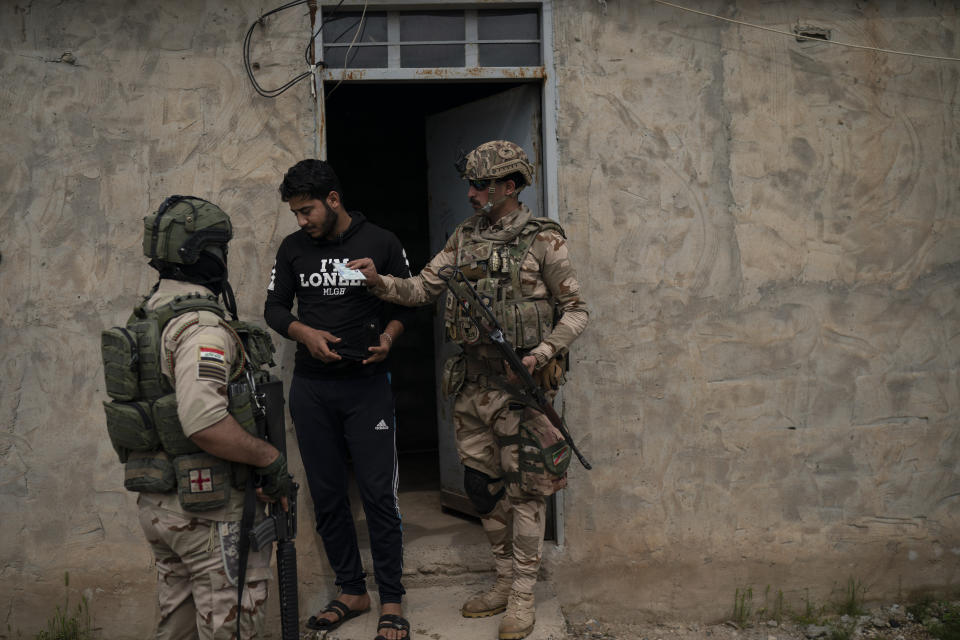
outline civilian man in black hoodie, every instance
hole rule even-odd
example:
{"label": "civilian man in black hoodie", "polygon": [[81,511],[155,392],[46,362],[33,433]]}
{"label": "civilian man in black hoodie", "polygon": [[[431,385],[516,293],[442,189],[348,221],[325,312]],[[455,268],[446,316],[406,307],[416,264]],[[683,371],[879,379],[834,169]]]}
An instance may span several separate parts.
{"label": "civilian man in black hoodie", "polygon": [[[308,629],[330,630],[371,608],[347,493],[347,455],[351,456],[367,519],[381,608],[378,639],[401,640],[409,636],[409,623],[402,617],[402,534],[397,492],[398,476],[393,402],[386,359],[394,341],[402,334],[408,309],[387,305],[368,292],[362,281],[342,272],[342,266],[351,259],[371,256],[379,271],[406,278],[410,275],[403,248],[395,235],[367,221],[362,213],[346,211],[337,175],[327,162],[308,158],[289,168],[279,189],[281,198],[296,216],[300,229],[282,240],[268,288],[264,317],[270,328],[298,343],[290,392],[290,409],[315,509],[317,527],[341,594],[307,622]],[[295,298],[298,304],[298,318],[290,312]]]}

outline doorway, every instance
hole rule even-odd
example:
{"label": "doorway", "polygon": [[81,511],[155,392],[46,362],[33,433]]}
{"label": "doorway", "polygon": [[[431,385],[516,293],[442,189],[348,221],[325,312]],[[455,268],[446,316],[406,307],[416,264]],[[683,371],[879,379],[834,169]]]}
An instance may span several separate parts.
{"label": "doorway", "polygon": [[[395,233],[404,246],[412,273],[417,274],[439,249],[452,229],[472,212],[466,202],[466,190],[452,168],[460,149],[469,150],[484,140],[509,136],[524,145],[535,165],[540,152],[540,86],[533,82],[325,83],[326,156],[340,176],[347,208],[362,211],[370,221]],[[435,305],[417,309],[415,319],[395,346],[391,366],[397,418],[397,442],[400,470],[400,493],[438,491],[445,510],[475,516],[462,490],[462,470],[455,453],[449,412],[438,392],[437,368],[447,354]],[[524,192],[522,200],[537,211],[542,200],[538,184]],[[504,121],[521,122],[516,133],[502,126]],[[486,118],[488,126],[477,125]]]}

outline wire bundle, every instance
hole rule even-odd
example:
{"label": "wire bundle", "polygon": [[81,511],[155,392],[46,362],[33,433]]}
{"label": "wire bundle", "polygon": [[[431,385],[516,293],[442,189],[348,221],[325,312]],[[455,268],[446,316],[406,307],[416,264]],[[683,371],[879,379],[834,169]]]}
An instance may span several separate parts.
{"label": "wire bundle", "polygon": [[324,17],[317,29],[312,35],[304,51],[304,58],[310,69],[300,74],[281,86],[273,89],[265,89],[256,81],[250,60],[250,45],[253,32],[257,24],[262,24],[264,19],[274,14],[306,3],[311,0],[295,0],[270,10],[263,14],[251,24],[244,38],[243,45],[243,64],[248,77],[256,92],[263,97],[275,98],[305,78],[312,76],[314,70],[319,63],[315,63],[310,60],[310,51],[315,39],[322,29],[325,23],[333,16],[343,3],[344,0],[340,1],[328,15]]}

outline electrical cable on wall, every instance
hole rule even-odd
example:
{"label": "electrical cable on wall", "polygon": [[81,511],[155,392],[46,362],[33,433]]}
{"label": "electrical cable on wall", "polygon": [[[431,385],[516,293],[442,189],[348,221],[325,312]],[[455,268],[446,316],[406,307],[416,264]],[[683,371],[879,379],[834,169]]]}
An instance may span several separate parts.
{"label": "electrical cable on wall", "polygon": [[[329,14],[325,15],[319,27],[313,34],[304,52],[305,61],[306,61],[308,65],[312,64],[309,57],[310,50],[313,45],[316,38],[320,33],[326,22],[333,18],[333,17],[343,4],[344,0],[340,0],[340,1]],[[345,31],[336,37],[339,38],[354,25],[349,26]]]}
{"label": "electrical cable on wall", "polygon": [[302,80],[312,76],[316,64],[312,63],[309,58],[309,51],[316,37],[320,32],[325,24],[336,12],[345,1],[341,0],[330,13],[325,16],[309,41],[305,51],[305,59],[311,70],[302,73],[281,86],[273,89],[264,89],[255,78],[250,60],[250,45],[253,31],[257,24],[261,24],[264,19],[278,12],[309,2],[311,0],[295,0],[270,10],[263,14],[251,24],[244,38],[243,45],[243,64],[249,79],[256,92],[263,97],[275,98]]}
{"label": "electrical cable on wall", "polygon": [[[350,61],[350,53],[359,36],[364,32],[366,27],[365,20],[365,16],[368,2],[365,2],[361,16],[359,21],[359,25],[349,46],[344,56],[344,64],[341,77],[337,83],[326,96],[327,100],[329,98],[345,79],[348,65]],[[336,38],[339,39],[340,35]]]}
{"label": "electrical cable on wall", "polygon": [[788,36],[793,38],[817,41],[845,47],[891,54],[916,57],[944,61],[960,62],[960,58],[945,56],[940,56],[893,50],[830,40],[822,38],[784,31],[747,22],[721,16],[683,6],[664,0],[651,0],[656,3],[677,9],[723,21]]}

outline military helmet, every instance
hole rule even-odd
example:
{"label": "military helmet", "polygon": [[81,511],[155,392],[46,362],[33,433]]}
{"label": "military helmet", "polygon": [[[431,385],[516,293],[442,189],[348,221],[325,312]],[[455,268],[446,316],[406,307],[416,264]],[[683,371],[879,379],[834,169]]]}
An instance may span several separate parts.
{"label": "military helmet", "polygon": [[222,260],[226,257],[226,246],[232,237],[232,225],[229,217],[222,209],[206,200],[193,196],[174,195],[167,198],[156,212],[144,218],[143,253],[153,261],[188,265],[196,263],[202,251],[213,248]]}
{"label": "military helmet", "polygon": [[500,179],[514,173],[520,173],[525,181],[525,185],[517,185],[517,191],[533,183],[533,167],[529,162],[526,154],[520,146],[512,142],[503,140],[485,142],[469,153],[462,155],[456,164],[456,168],[463,179],[472,180]]}

